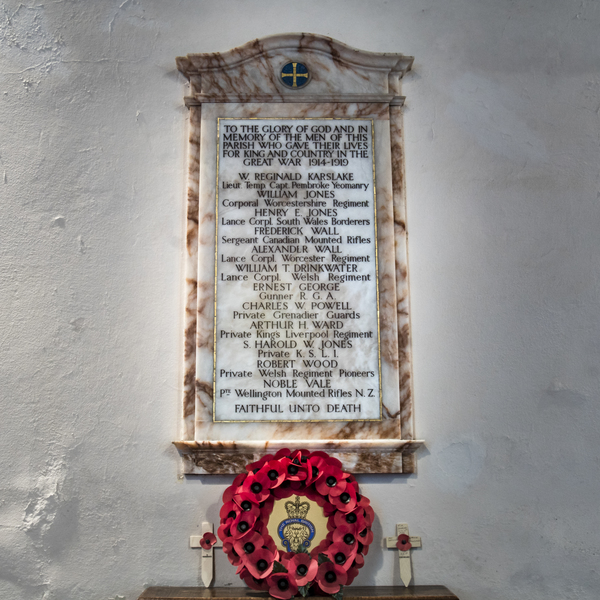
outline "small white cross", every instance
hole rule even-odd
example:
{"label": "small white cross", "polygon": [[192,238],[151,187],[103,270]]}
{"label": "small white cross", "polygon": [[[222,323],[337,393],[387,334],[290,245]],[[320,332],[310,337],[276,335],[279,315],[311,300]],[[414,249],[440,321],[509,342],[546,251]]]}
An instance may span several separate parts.
{"label": "small white cross", "polygon": [[[202,552],[201,571],[202,581],[205,587],[209,587],[213,579],[214,569],[214,554],[213,549],[216,547],[222,547],[222,543],[217,537],[217,542],[208,550],[201,547],[200,542],[203,536],[194,536],[190,536],[190,548],[201,548]],[[208,522],[202,522],[202,533],[213,532],[213,524]]]}
{"label": "small white cross", "polygon": [[386,546],[389,549],[397,549],[398,537],[403,534],[408,536],[411,547],[407,550],[402,550],[398,549],[400,576],[402,581],[407,588],[412,578],[412,570],[410,548],[421,548],[421,538],[417,536],[410,536],[409,533],[408,524],[404,523],[398,523],[396,526],[396,537],[389,537],[385,538]]}

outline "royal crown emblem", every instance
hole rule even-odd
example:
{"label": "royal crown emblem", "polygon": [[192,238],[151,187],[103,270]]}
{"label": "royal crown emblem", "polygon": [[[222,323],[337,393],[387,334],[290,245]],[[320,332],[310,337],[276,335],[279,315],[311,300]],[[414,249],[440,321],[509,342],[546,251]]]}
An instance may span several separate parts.
{"label": "royal crown emblem", "polygon": [[307,501],[302,502],[299,496],[296,496],[295,501],[289,501],[284,504],[288,519],[284,519],[278,526],[278,534],[282,541],[282,544],[288,552],[293,551],[299,551],[302,547],[308,548],[315,535],[315,527],[313,523],[305,519],[310,509],[310,505]]}
{"label": "royal crown emblem", "polygon": [[290,519],[296,518],[299,519],[304,519],[310,509],[310,504],[307,502],[301,502],[299,496],[297,496],[294,502],[289,501],[285,503],[285,509]]}

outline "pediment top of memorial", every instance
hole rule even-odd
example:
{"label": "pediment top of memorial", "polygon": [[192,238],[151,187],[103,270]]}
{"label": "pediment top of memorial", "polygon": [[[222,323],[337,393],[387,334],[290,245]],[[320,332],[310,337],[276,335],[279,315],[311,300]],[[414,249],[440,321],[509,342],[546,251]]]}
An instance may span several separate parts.
{"label": "pediment top of memorial", "polygon": [[289,52],[326,55],[343,64],[358,66],[369,69],[398,72],[403,75],[409,70],[413,62],[413,57],[407,56],[397,53],[379,53],[360,50],[329,37],[310,33],[287,33],[268,36],[250,41],[243,45],[224,52],[189,54],[184,57],[176,57],[177,67],[186,76],[213,70],[227,70],[249,61],[255,60],[265,54],[277,54]]}
{"label": "pediment top of memorial", "polygon": [[239,101],[249,101],[247,96],[272,95],[272,102],[284,96],[286,101],[295,98],[341,94],[361,96],[398,95],[398,81],[411,67],[414,58],[397,53],[379,53],[360,50],[326,36],[307,33],[285,33],[253,40],[239,47],[223,52],[192,54],[176,58],[177,68],[192,82],[192,93],[204,97],[239,97]]}

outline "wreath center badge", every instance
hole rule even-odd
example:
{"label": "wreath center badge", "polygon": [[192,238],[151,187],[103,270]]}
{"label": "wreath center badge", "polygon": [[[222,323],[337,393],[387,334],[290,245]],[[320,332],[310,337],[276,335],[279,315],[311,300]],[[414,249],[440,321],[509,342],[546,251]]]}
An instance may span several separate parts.
{"label": "wreath center badge", "polygon": [[220,512],[221,522],[218,533],[228,558],[246,584],[253,589],[267,591],[275,598],[286,600],[299,593],[306,597],[311,592],[330,594],[340,600],[343,587],[353,581],[362,565],[373,537],[371,530],[374,514],[368,499],[360,494],[357,482],[351,474],[343,471],[341,463],[324,452],[292,451],[284,449],[246,466],[246,472],[236,477],[232,485],[225,491]]}
{"label": "wreath center badge", "polygon": [[314,524],[305,518],[310,509],[310,504],[307,502],[301,502],[300,497],[296,496],[295,502],[289,501],[285,502],[285,509],[289,517],[283,520],[279,525],[277,531],[283,545],[288,552],[298,548],[308,548],[312,540],[315,536],[316,530]]}

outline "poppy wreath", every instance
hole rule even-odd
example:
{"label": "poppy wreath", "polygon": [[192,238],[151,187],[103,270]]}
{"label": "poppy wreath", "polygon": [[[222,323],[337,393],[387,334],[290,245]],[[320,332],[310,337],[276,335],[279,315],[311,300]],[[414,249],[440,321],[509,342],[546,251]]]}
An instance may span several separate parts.
{"label": "poppy wreath", "polygon": [[[218,534],[223,543],[224,551],[243,581],[252,589],[269,592],[272,597],[282,600],[287,600],[299,593],[303,596],[315,593],[332,595],[336,600],[341,600],[343,587],[350,584],[355,578],[373,539],[372,526],[374,513],[367,498],[359,493],[358,484],[352,475],[343,471],[341,462],[321,451],[296,450],[282,449],[274,455],[266,455],[258,461],[246,466],[246,472],[237,476],[231,486],[224,492]],[[280,551],[269,534],[266,525],[276,500],[288,498],[294,495],[304,496],[321,506],[328,521],[326,538],[309,552],[303,545],[291,552]]]}

